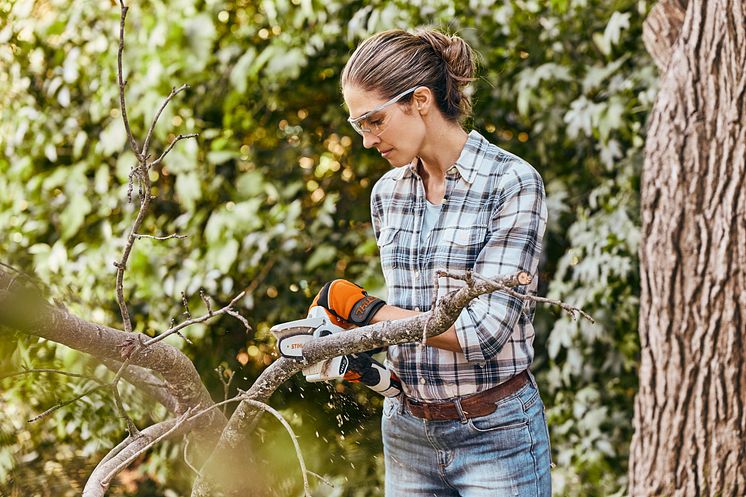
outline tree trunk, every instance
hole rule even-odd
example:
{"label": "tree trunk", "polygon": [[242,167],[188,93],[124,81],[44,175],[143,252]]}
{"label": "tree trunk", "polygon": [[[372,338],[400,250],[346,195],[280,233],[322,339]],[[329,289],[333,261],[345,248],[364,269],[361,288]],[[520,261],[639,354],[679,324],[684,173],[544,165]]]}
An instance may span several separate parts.
{"label": "tree trunk", "polygon": [[640,318],[641,355],[640,388],[636,401],[629,475],[631,496],[746,496],[746,368],[744,339],[746,332],[746,63],[746,0],[670,0],[657,3],[645,24],[645,43],[661,71],[661,86],[649,123],[642,183],[641,309]]}

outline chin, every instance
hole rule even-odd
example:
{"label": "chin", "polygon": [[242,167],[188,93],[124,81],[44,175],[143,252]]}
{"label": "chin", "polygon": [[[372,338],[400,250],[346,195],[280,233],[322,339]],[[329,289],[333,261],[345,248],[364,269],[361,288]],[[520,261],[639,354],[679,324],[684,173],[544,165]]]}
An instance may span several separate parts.
{"label": "chin", "polygon": [[396,168],[399,168],[407,166],[411,164],[414,159],[414,158],[409,159],[409,160],[397,158],[390,158],[392,159],[387,159],[392,166]]}

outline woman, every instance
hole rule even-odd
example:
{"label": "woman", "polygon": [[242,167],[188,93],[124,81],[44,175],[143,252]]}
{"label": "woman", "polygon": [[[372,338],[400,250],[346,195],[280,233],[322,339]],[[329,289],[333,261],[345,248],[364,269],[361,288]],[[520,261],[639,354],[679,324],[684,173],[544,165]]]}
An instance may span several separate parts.
{"label": "woman", "polygon": [[[343,279],[326,284],[315,300],[344,324],[361,325],[404,318],[428,311],[433,299],[435,269],[459,274],[470,269],[488,278],[526,271],[535,276],[531,285],[518,291],[534,292],[546,216],[544,186],[538,173],[525,161],[489,143],[476,130],[468,134],[460,124],[472,109],[466,85],[474,79],[475,65],[472,51],[464,40],[429,30],[413,34],[393,29],[366,39],[349,58],[340,83],[352,126],[362,137],[365,148],[374,148],[394,167],[374,185],[371,202],[372,220],[388,292],[388,304]],[[387,364],[402,381],[403,395],[385,400],[382,427],[386,471],[385,492],[388,497],[433,496],[547,496],[551,494],[549,441],[542,401],[529,369],[533,356],[533,306],[499,291],[473,300],[448,331],[421,344],[389,346]],[[442,278],[437,288],[440,295],[463,285],[462,281]]]}

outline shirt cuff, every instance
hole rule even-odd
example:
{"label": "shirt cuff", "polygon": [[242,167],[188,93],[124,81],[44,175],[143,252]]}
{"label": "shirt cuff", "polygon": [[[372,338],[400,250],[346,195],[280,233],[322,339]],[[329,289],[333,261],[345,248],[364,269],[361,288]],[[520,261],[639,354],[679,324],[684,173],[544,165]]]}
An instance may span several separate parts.
{"label": "shirt cuff", "polygon": [[463,353],[467,361],[471,363],[485,362],[485,358],[474,321],[470,315],[469,305],[464,308],[454,324],[457,338]]}

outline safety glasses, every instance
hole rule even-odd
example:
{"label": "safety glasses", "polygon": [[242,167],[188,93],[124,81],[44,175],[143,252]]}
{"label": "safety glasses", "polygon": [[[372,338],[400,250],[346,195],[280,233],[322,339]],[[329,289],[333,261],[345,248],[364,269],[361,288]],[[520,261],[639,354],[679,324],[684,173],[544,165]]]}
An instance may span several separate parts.
{"label": "safety glasses", "polygon": [[420,86],[416,86],[399,94],[388,101],[369,111],[356,118],[348,118],[348,121],[356,132],[362,136],[366,133],[371,133],[377,136],[381,134],[385,129],[385,123],[381,116],[376,116],[375,114],[396,103],[403,98],[416,90]]}

